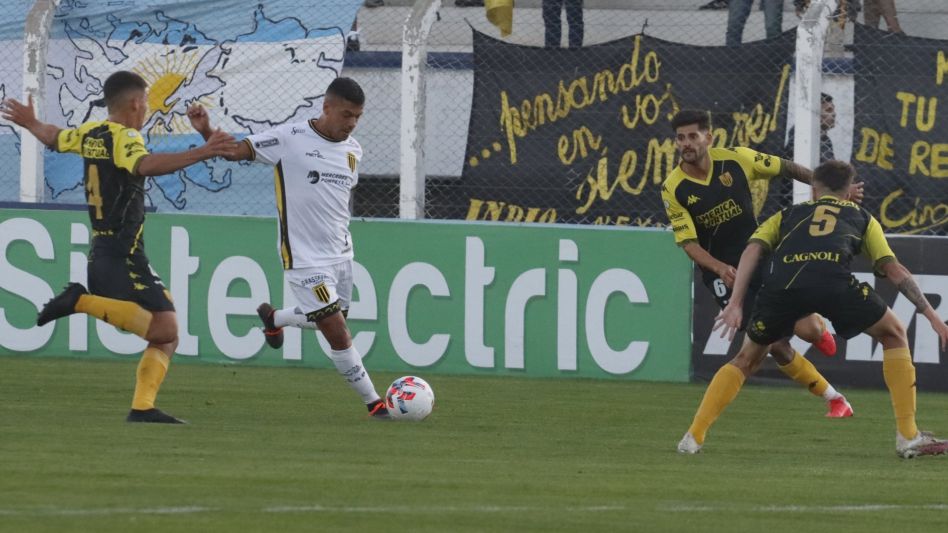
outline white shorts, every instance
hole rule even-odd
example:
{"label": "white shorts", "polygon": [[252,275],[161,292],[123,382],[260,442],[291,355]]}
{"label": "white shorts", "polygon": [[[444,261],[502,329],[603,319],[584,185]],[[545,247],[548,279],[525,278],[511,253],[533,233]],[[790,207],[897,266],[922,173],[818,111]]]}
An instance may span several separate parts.
{"label": "white shorts", "polygon": [[286,270],[284,275],[291,288],[298,305],[303,314],[307,315],[325,310],[333,313],[332,307],[342,311],[347,311],[351,302],[353,282],[352,273],[352,260],[325,266]]}

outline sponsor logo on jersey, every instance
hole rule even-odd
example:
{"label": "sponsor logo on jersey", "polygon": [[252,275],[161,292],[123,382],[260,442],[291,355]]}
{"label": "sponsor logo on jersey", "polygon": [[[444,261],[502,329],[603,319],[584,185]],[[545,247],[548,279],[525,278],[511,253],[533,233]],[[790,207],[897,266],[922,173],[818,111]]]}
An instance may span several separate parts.
{"label": "sponsor logo on jersey", "polygon": [[820,251],[815,251],[811,252],[803,252],[783,255],[783,262],[788,264],[792,263],[812,261],[824,261],[839,262],[840,258],[840,252]]}
{"label": "sponsor logo on jersey", "polygon": [[356,171],[357,161],[355,154],[351,152],[347,152],[347,159],[348,165],[351,171],[354,172]]}
{"label": "sponsor logo on jersey", "polygon": [[300,282],[303,287],[315,284],[320,284],[324,282],[326,278],[326,274],[317,274],[308,278],[307,278]]}
{"label": "sponsor logo on jersey", "polygon": [[291,130],[291,135],[294,135],[306,133],[309,130],[305,128],[292,127]]}
{"label": "sponsor logo on jersey", "polygon": [[693,205],[699,201],[700,201],[700,197],[693,195],[689,195],[687,199],[687,204],[688,206]]}
{"label": "sponsor logo on jersey", "polygon": [[330,298],[329,290],[324,283],[320,283],[311,289],[314,294],[320,301],[324,303],[328,303]]}
{"label": "sponsor logo on jersey", "polygon": [[271,138],[269,139],[265,139],[257,142],[253,145],[257,148],[262,148],[279,145],[279,140],[275,138]]}
{"label": "sponsor logo on jersey", "polygon": [[325,157],[317,150],[312,150],[314,151],[306,152],[305,155],[309,157],[314,157],[320,159],[325,159]]}
{"label": "sponsor logo on jersey", "polygon": [[754,159],[755,163],[762,162],[765,167],[770,167],[772,163],[773,156],[765,154],[757,153],[756,154]]}
{"label": "sponsor logo on jersey", "polygon": [[310,184],[314,184],[318,183],[320,179],[320,175],[319,171],[315,170],[312,170],[308,172],[307,179],[308,177]]}
{"label": "sponsor logo on jersey", "polygon": [[722,184],[727,187],[731,187],[733,183],[733,179],[730,173],[731,172],[725,172],[725,173],[719,176],[719,178]]}
{"label": "sponsor logo on jersey", "polygon": [[84,137],[81,152],[82,157],[94,159],[110,159],[109,155],[103,139],[88,137]]}
{"label": "sponsor logo on jersey", "polygon": [[697,222],[708,228],[717,226],[742,214],[742,209],[733,199],[730,199],[717,205],[711,209],[701,214],[696,217]]}

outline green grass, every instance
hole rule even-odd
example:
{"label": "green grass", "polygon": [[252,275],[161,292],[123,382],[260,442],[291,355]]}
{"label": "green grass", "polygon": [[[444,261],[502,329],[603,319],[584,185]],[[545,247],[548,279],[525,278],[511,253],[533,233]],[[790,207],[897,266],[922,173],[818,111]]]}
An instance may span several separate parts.
{"label": "green grass", "polygon": [[[4,357],[0,359],[0,531],[544,531],[892,531],[896,524],[910,531],[942,530],[948,521],[948,456],[902,461],[894,455],[894,425],[885,391],[846,391],[856,411],[855,419],[825,420],[822,403],[797,388],[748,386],[712,430],[704,454],[680,457],[674,450],[702,394],[704,386],[579,380],[547,380],[426,375],[439,398],[434,414],[421,424],[368,421],[358,400],[334,371],[187,365],[173,366],[159,399],[162,408],[191,422],[188,426],[129,425],[123,422],[134,381],[134,363]],[[920,425],[948,433],[948,395],[919,394]],[[374,374],[377,389],[386,386],[395,374]]]}

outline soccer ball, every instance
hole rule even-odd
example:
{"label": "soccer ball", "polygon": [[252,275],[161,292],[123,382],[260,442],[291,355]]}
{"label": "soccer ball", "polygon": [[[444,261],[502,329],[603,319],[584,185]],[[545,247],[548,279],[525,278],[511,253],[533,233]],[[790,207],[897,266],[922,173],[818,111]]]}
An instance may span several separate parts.
{"label": "soccer ball", "polygon": [[385,397],[385,403],[391,417],[396,420],[405,420],[420,421],[427,417],[432,411],[435,401],[434,392],[430,385],[420,377],[412,376],[405,376],[395,380],[389,387]]}

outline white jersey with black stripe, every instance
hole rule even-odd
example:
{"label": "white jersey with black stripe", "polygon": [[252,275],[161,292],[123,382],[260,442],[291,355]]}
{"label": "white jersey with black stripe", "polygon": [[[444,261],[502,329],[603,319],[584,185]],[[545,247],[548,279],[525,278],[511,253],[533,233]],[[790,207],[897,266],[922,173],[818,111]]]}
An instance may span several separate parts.
{"label": "white jersey with black stripe", "polygon": [[318,133],[312,121],[281,125],[262,133],[248,136],[244,141],[251,147],[254,160],[275,166],[275,194],[279,221],[278,245],[284,269],[291,269],[329,265],[352,259],[353,248],[348,226],[350,218],[349,204],[351,192],[358,182],[358,166],[363,154],[360,144],[351,136],[342,141],[333,141]]}

